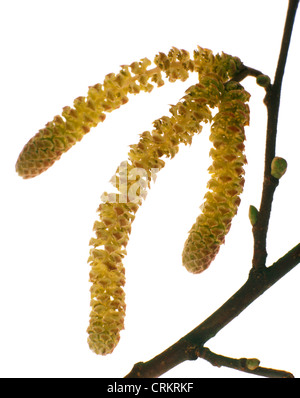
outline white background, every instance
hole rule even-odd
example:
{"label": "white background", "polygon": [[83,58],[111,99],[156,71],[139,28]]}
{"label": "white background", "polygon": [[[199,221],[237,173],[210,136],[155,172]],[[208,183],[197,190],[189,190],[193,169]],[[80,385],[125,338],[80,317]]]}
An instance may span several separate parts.
{"label": "white background", "polygon": [[[0,6],[1,62],[0,85],[1,138],[0,157],[1,188],[0,313],[0,377],[124,377],[137,361],[147,361],[164,350],[204,320],[235,292],[246,281],[251,265],[253,240],[248,215],[249,204],[259,207],[262,184],[266,115],[262,100],[264,92],[251,77],[242,83],[251,94],[251,124],[247,131],[246,154],[248,159],[245,188],[240,208],[224,245],[210,268],[200,275],[190,275],[181,264],[181,251],[188,232],[200,210],[208,178],[209,126],[196,138],[191,147],[181,147],[179,154],[160,172],[134,222],[125,262],[127,307],[126,328],[114,353],[103,358],[90,351],[86,342],[89,313],[88,251],[101,194],[110,187],[108,182],[120,162],[127,159],[128,145],[136,143],[141,132],[151,129],[155,119],[168,113],[169,105],[177,102],[188,87],[196,82],[196,75],[186,82],[168,83],[150,93],[131,96],[128,104],[111,114],[44,174],[31,180],[24,180],[15,173],[15,162],[25,143],[42,127],[78,96],[87,94],[88,86],[102,82],[105,74],[119,71],[119,66],[147,57],[152,60],[159,51],[167,52],[173,46],[193,52],[197,45],[239,56],[245,64],[274,77],[288,1],[274,0],[235,1],[231,0],[96,1],[90,0],[28,1],[6,0]],[[206,345],[214,352],[234,357],[258,357],[262,366],[288,370],[299,378],[299,292],[300,270],[298,266],[254,303]],[[268,266],[299,242],[299,78],[300,20],[297,16],[283,86],[278,135],[277,155],[288,159],[288,170],[276,191],[268,240]],[[224,368],[218,369],[203,360],[185,363],[163,375],[171,377],[251,377],[244,373]]]}

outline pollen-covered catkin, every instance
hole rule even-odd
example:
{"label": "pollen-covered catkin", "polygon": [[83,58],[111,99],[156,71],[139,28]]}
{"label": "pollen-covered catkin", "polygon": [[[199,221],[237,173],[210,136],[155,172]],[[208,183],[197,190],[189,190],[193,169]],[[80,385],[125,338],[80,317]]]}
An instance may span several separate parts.
{"label": "pollen-covered catkin", "polygon": [[[153,89],[153,82],[159,87],[164,84],[163,75],[171,82],[178,80],[185,81],[191,71],[199,75],[199,83],[190,87],[183,98],[170,108],[170,116],[164,116],[154,121],[152,131],[143,132],[138,143],[130,146],[128,160],[120,164],[112,180],[117,193],[104,193],[99,208],[99,220],[94,223],[95,237],[90,240],[90,253],[91,311],[88,329],[88,343],[92,351],[98,354],[105,355],[112,352],[120,339],[120,332],[124,328],[125,306],[125,272],[123,262],[133,220],[138,209],[145,197],[156,172],[165,167],[165,158],[173,158],[178,151],[180,143],[191,144],[193,136],[202,130],[201,123],[213,122],[211,137],[214,145],[212,152],[213,164],[210,170],[212,177],[203,210],[203,215],[198,218],[185,247],[184,263],[189,271],[198,272],[206,268],[222,242],[237,208],[243,183],[243,165],[245,161],[243,153],[244,126],[248,121],[247,94],[238,83],[228,81],[244,68],[239,58],[224,54],[213,55],[212,51],[199,47],[193,52],[193,60],[187,51],[173,47],[168,54],[160,53],[154,59],[155,68],[149,69],[151,62],[146,58],[128,65],[124,65],[118,74],[107,74],[103,83],[89,87],[87,97],[79,97],[74,100],[74,107],[64,107],[61,116],[57,116],[34,136],[25,146],[20,154],[16,164],[16,171],[24,178],[32,178],[45,171],[88,132],[106,117],[106,113],[111,112],[127,102],[129,94],[137,94],[142,91],[149,92]],[[219,113],[212,119],[211,109],[219,106]]]}
{"label": "pollen-covered catkin", "polygon": [[[16,165],[16,172],[25,179],[34,177],[45,171],[77,142],[94,127],[100,122],[104,121],[106,117],[106,113],[111,112],[128,102],[128,94],[137,94],[142,91],[147,92],[151,92],[154,86],[149,80],[156,84],[159,87],[165,83],[162,76],[162,71],[159,65],[152,69],[147,68],[151,65],[150,59],[144,58],[138,62],[134,62],[130,65],[124,65],[118,74],[111,73],[105,76],[103,84],[99,84],[89,87],[88,93],[86,97],[79,97],[74,100],[73,107],[65,106],[61,116],[57,116],[27,142],[19,156]],[[192,70],[193,61],[188,62],[189,58],[189,54],[185,51],[185,57],[180,62],[180,56],[175,57],[174,62],[170,64],[168,68],[162,66],[170,82],[178,79],[185,80],[188,76],[188,69]],[[177,54],[182,54],[179,50]],[[176,79],[174,71],[176,71]]]}
{"label": "pollen-covered catkin", "polygon": [[151,92],[155,84],[159,87],[164,86],[163,73],[171,83],[177,80],[185,81],[188,77],[190,72],[196,72],[202,75],[205,71],[210,70],[215,73],[229,77],[238,71],[243,66],[238,58],[223,54],[214,56],[210,50],[199,47],[194,53],[194,59],[190,59],[190,54],[186,51],[173,47],[168,54],[160,53],[154,58],[155,68],[149,69],[151,61],[145,57],[138,62],[134,62],[129,65],[123,65],[118,74],[112,73],[106,75],[103,83],[90,86],[86,97],[81,96],[75,99],[72,107],[64,107],[61,115],[57,116],[28,141],[21,152],[16,163],[16,172],[25,179],[32,178],[44,172],[51,166],[66,152],[94,127],[100,122],[104,121],[107,113],[111,112],[128,102],[128,94],[137,94],[142,91]]}
{"label": "pollen-covered catkin", "polygon": [[122,259],[126,253],[126,247],[136,211],[146,196],[146,191],[153,176],[153,171],[158,172],[166,164],[160,157],[173,158],[178,151],[180,143],[191,144],[193,135],[200,132],[202,128],[200,122],[210,122],[212,118],[211,111],[207,104],[213,107],[218,105],[224,87],[221,78],[213,72],[208,73],[199,77],[199,83],[189,88],[182,100],[170,108],[171,117],[165,116],[153,122],[154,130],[142,133],[139,143],[131,146],[128,162],[122,162],[113,179],[114,186],[119,190],[118,194],[110,193],[104,193],[104,198],[107,202],[100,205],[100,221],[96,221],[94,228],[97,238],[92,238],[90,244],[95,247],[91,249],[89,261],[91,266],[90,280],[93,284],[91,290],[92,299],[91,304],[92,308],[88,333],[88,342],[90,347],[95,353],[104,355],[112,352],[119,340],[121,331],[124,327],[125,305],[125,296],[123,288],[125,281],[124,270]]}
{"label": "pollen-covered catkin", "polygon": [[[128,102],[128,94],[131,93],[135,94],[141,91],[151,91],[153,87],[148,81],[152,75],[146,68],[152,63],[145,58],[132,67],[124,65],[118,74],[113,73],[106,75],[103,84],[99,84],[89,87],[88,93],[86,97],[79,97],[74,100],[73,107],[65,106],[61,116],[57,116],[35,135],[25,146],[20,154],[16,164],[16,170],[21,177],[26,178],[31,178],[42,173],[46,170],[78,141],[94,127],[100,122],[105,120],[107,112],[111,112]],[[142,83],[141,76],[145,76]]]}
{"label": "pollen-covered catkin", "polygon": [[192,273],[199,273],[206,269],[215,257],[224,241],[240,203],[240,195],[243,191],[244,181],[244,171],[243,167],[246,163],[246,158],[243,152],[245,139],[244,126],[249,125],[249,108],[246,103],[250,96],[239,83],[233,81],[227,83],[220,102],[219,111],[215,116],[211,131],[210,139],[213,143],[213,147],[210,153],[213,161],[209,169],[211,176],[207,186],[209,190],[205,196],[205,201],[201,207],[202,211],[191,229],[182,254],[183,265]]}

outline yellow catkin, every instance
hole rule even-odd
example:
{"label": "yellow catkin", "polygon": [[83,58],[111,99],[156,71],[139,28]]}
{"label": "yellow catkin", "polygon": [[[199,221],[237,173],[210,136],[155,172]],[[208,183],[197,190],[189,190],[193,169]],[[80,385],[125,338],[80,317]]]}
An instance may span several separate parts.
{"label": "yellow catkin", "polygon": [[[149,70],[152,61],[144,57],[140,62],[134,62],[130,65],[124,65],[118,74],[111,73],[105,76],[103,84],[96,84],[90,87],[86,97],[81,96],[75,99],[72,107],[67,106],[63,108],[61,116],[57,116],[35,135],[29,141],[24,147],[19,156],[16,165],[16,172],[25,179],[34,177],[40,174],[46,170],[86,134],[100,122],[104,121],[107,113],[112,112],[128,102],[128,94],[137,94],[142,91],[147,92],[151,92],[154,86],[150,81],[154,83],[159,87],[163,85],[162,70],[159,65]],[[181,61],[177,60],[169,68],[172,73],[166,74],[170,81],[174,81],[178,79],[185,80],[188,76],[188,70],[185,68],[192,68],[193,62],[188,62],[186,57]]]}
{"label": "yellow catkin", "polygon": [[[202,128],[201,124],[212,121],[211,108],[218,106],[224,90],[223,82],[227,80],[229,75],[228,56],[214,57],[209,50],[204,50],[194,54],[198,61],[199,75],[199,83],[189,88],[180,102],[170,108],[170,116],[165,116],[153,122],[154,130],[142,132],[139,143],[130,146],[129,159],[121,164],[112,180],[114,185],[118,190],[118,194],[104,193],[105,202],[100,205],[99,210],[100,221],[96,221],[94,228],[97,237],[91,239],[90,243],[93,247],[90,252],[91,275],[90,280],[93,284],[91,290],[92,297],[91,304],[92,308],[88,333],[88,342],[90,347],[95,353],[105,355],[112,352],[120,338],[120,332],[124,328],[125,304],[124,284],[125,280],[122,261],[136,211],[146,196],[146,191],[153,176],[153,170],[158,171],[165,166],[165,162],[162,158],[173,158],[178,151],[180,144],[191,144],[193,135],[200,132]],[[178,57],[182,55],[173,49],[168,55],[159,54],[156,61],[169,77],[180,73],[170,67],[174,64],[174,56]]]}
{"label": "yellow catkin", "polygon": [[73,107],[67,106],[63,108],[62,114],[57,116],[28,141],[21,152],[16,163],[16,172],[25,179],[32,178],[44,172],[51,166],[66,152],[94,127],[100,122],[104,121],[107,113],[111,112],[128,102],[128,95],[143,92],[151,92],[155,84],[159,87],[164,84],[162,71],[171,83],[177,80],[185,81],[188,77],[189,73],[194,71],[200,73],[219,57],[221,60],[216,67],[232,74],[241,66],[240,60],[225,54],[213,56],[211,51],[199,47],[194,53],[194,60],[187,51],[174,48],[168,54],[160,53],[154,58],[155,68],[149,69],[151,62],[147,57],[128,65],[123,65],[118,74],[112,73],[106,75],[102,84],[96,84],[90,87],[86,97],[81,96],[74,100]]}
{"label": "yellow catkin", "polygon": [[208,267],[220,249],[230,228],[232,219],[236,215],[240,200],[240,195],[243,191],[244,181],[243,175],[244,171],[243,167],[246,162],[246,158],[243,152],[245,136],[244,128],[249,122],[249,108],[246,103],[250,96],[239,83],[230,82],[225,85],[225,90],[220,102],[219,111],[214,118],[210,138],[214,146],[210,153],[213,162],[209,170],[211,177],[208,183],[209,190],[205,196],[205,201],[202,207],[202,211],[191,229],[182,254],[183,265],[192,273],[200,273]]}
{"label": "yellow catkin", "polygon": [[[185,100],[171,107],[172,116],[159,119],[154,122],[155,129],[151,132],[147,131],[142,134],[139,143],[131,146],[128,162],[123,162],[118,169],[113,179],[115,187],[119,190],[118,194],[110,194],[104,193],[103,197],[108,201],[101,204],[99,208],[100,221],[96,221],[94,225],[96,237],[91,239],[90,243],[93,247],[90,252],[89,262],[91,266],[90,279],[92,283],[91,292],[91,306],[90,323],[87,330],[89,347],[96,353],[103,355],[110,354],[120,339],[120,332],[124,327],[125,307],[125,295],[123,287],[125,283],[124,268],[122,260],[126,252],[125,248],[128,242],[132,224],[137,210],[146,196],[146,191],[152,178],[153,169],[158,172],[165,164],[161,156],[172,157],[178,152],[178,147],[180,143],[190,144],[194,133],[201,131],[200,122],[211,120],[211,114],[206,104],[194,102],[193,94],[201,89],[196,84],[190,91]],[[205,87],[201,90],[205,92]]]}
{"label": "yellow catkin", "polygon": [[[120,164],[112,181],[118,193],[103,193],[103,201],[99,207],[99,220],[94,223],[95,237],[90,240],[91,250],[89,255],[91,291],[91,311],[88,329],[88,344],[95,353],[103,355],[111,353],[118,343],[123,328],[126,307],[124,287],[125,283],[125,274],[123,260],[135,215],[146,194],[155,173],[164,167],[166,158],[173,158],[178,151],[180,144],[191,144],[193,135],[200,132],[202,128],[201,123],[212,122],[211,108],[220,107],[219,113],[214,119],[211,138],[214,142],[215,152],[212,151],[213,163],[211,171],[214,176],[210,184],[211,191],[207,194],[206,213],[219,211],[222,216],[218,225],[213,223],[219,218],[214,215],[209,223],[209,227],[214,229],[214,236],[218,236],[228,229],[227,220],[234,215],[237,204],[236,191],[241,192],[242,180],[238,178],[244,159],[238,157],[237,149],[243,149],[239,136],[241,124],[234,121],[237,116],[247,118],[247,112],[241,100],[233,97],[243,92],[238,88],[234,89],[227,82],[244,67],[239,58],[224,54],[213,55],[212,51],[198,47],[191,59],[189,52],[173,47],[168,54],[160,53],[154,58],[154,68],[148,69],[152,62],[145,58],[138,62],[122,66],[119,73],[106,75],[104,82],[90,87],[86,97],[79,97],[74,100],[73,108],[65,106],[61,116],[56,116],[27,143],[20,154],[16,164],[16,171],[24,178],[33,178],[46,170],[87,133],[100,122],[104,121],[107,113],[117,109],[128,101],[128,94],[137,94],[142,91],[149,92],[153,89],[153,83],[159,87],[164,84],[163,75],[171,82],[178,80],[185,81],[191,71],[199,75],[199,83],[189,88],[182,100],[170,107],[170,116],[164,116],[154,121],[152,131],[146,131],[141,134],[139,144],[131,145],[128,160]],[[232,183],[227,186],[226,176],[219,175],[219,163],[225,164],[224,158],[236,165],[235,169],[229,168],[232,173]],[[186,250],[187,255],[185,263],[189,271],[196,272],[197,265],[193,263],[195,253]],[[224,143],[224,137],[234,145],[234,150],[223,151],[221,159],[217,152]],[[221,188],[226,186],[226,202],[222,199],[224,195]],[[216,242],[209,237],[212,242],[208,249],[213,250]],[[193,238],[188,248],[194,250],[195,246]]]}

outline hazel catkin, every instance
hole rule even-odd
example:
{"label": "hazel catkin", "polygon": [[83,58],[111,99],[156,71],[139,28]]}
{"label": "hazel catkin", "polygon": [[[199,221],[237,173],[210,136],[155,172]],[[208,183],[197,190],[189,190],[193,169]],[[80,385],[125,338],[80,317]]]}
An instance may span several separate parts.
{"label": "hazel catkin", "polygon": [[205,201],[201,208],[201,213],[192,227],[185,243],[182,255],[183,264],[191,273],[199,273],[207,269],[217,254],[230,228],[232,220],[236,213],[240,202],[240,195],[243,191],[244,181],[243,175],[244,171],[243,167],[246,162],[246,158],[243,152],[245,136],[244,128],[249,122],[249,108],[246,103],[250,96],[239,83],[233,81],[225,84],[225,90],[221,97],[218,113],[214,116],[210,139],[214,146],[211,151],[212,163],[209,169],[211,177],[207,185],[209,190],[205,196]]}
{"label": "hazel catkin", "polygon": [[[220,105],[220,101],[225,91],[225,83],[231,75],[234,65],[239,64],[239,60],[224,54],[215,57],[210,50],[198,48],[194,55],[194,62],[192,68],[187,51],[183,52],[173,48],[168,55],[161,53],[156,57],[155,62],[166,74],[170,79],[177,78],[185,79],[189,70],[194,69],[199,74],[199,82],[186,90],[186,94],[177,104],[170,107],[170,116],[163,116],[153,122],[154,130],[142,132],[138,143],[130,146],[128,161],[121,163],[112,179],[113,185],[118,191],[118,195],[105,193],[103,197],[107,202],[100,205],[99,210],[100,221],[96,221],[94,227],[96,234],[96,238],[92,238],[90,243],[93,247],[90,252],[91,275],[90,280],[93,284],[91,290],[92,297],[91,304],[92,308],[88,330],[88,340],[90,348],[96,353],[104,355],[112,352],[120,337],[120,332],[124,328],[125,304],[124,285],[125,281],[122,260],[126,252],[126,248],[135,214],[146,195],[155,169],[155,173],[165,167],[165,158],[173,158],[178,151],[180,144],[190,145],[194,135],[200,133],[202,129],[201,123],[212,122],[212,116],[211,109]],[[224,156],[231,160],[239,171],[241,161],[235,158],[238,156],[235,150],[222,151]],[[235,195],[236,185],[227,183],[228,195]],[[224,233],[219,224],[213,226],[215,233]],[[225,203],[223,224],[229,218]],[[220,138],[216,131],[215,146]],[[220,158],[216,157],[214,167],[216,168]],[[182,64],[182,69],[175,63],[179,60]],[[229,129],[236,130],[232,122]],[[108,286],[108,275],[112,275]],[[111,197],[115,203],[108,203]],[[217,121],[215,121],[215,131],[217,128]],[[237,147],[243,150],[238,142]],[[237,94],[231,93],[232,97]]]}
{"label": "hazel catkin", "polygon": [[[198,47],[191,58],[187,51],[173,47],[167,54],[161,52],[154,59],[155,68],[149,69],[151,61],[146,58],[128,65],[123,65],[119,73],[106,75],[104,82],[90,87],[86,97],[79,97],[74,100],[73,107],[64,107],[61,116],[56,116],[27,143],[20,154],[16,164],[16,171],[24,178],[32,178],[42,173],[100,122],[104,121],[107,114],[127,103],[129,94],[137,94],[142,91],[151,92],[155,83],[159,88],[164,84],[163,75],[171,82],[178,80],[185,81],[191,72],[198,73],[199,82],[188,89],[182,99],[170,108],[170,115],[154,120],[152,131],[143,131],[138,143],[130,146],[128,160],[121,163],[111,181],[118,193],[104,193],[98,210],[100,218],[94,224],[95,235],[90,241],[91,250],[88,260],[90,265],[91,299],[90,323],[87,329],[89,349],[100,355],[110,354],[118,343],[124,322],[126,308],[124,287],[125,283],[125,269],[123,263],[131,229],[137,210],[146,197],[148,188],[156,173],[164,167],[167,159],[173,158],[179,150],[180,144],[190,145],[194,135],[201,132],[202,124],[213,121],[210,138],[214,146],[210,153],[213,161],[209,170],[212,175],[201,213],[192,229],[183,250],[183,263],[190,272],[200,272],[208,266],[218,251],[230,227],[231,221],[237,210],[243,186],[243,166],[246,161],[244,154],[244,127],[249,121],[249,109],[245,103],[250,97],[238,83],[230,81],[243,67],[240,59],[223,53],[214,55],[211,50]],[[219,111],[213,119],[211,109],[219,107]]]}
{"label": "hazel catkin", "polygon": [[61,115],[57,116],[43,128],[38,131],[36,135],[29,140],[20,153],[15,166],[17,173],[25,179],[32,178],[44,172],[51,166],[86,134],[100,122],[104,121],[107,113],[112,112],[128,102],[128,95],[143,92],[151,92],[155,83],[159,88],[164,84],[163,73],[171,83],[177,80],[185,81],[191,72],[202,74],[208,69],[215,73],[229,77],[242,67],[240,60],[223,53],[219,55],[214,56],[211,51],[200,47],[194,52],[193,60],[187,51],[173,47],[167,55],[161,52],[154,58],[155,68],[149,69],[151,62],[148,58],[144,58],[137,62],[122,66],[118,74],[113,73],[107,74],[102,84],[97,84],[90,86],[86,97],[81,96],[75,99],[72,107],[64,107]]}

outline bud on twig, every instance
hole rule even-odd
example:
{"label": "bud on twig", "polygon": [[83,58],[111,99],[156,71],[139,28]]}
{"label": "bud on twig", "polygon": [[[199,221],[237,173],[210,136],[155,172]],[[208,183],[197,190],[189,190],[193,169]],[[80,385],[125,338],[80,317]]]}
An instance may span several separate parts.
{"label": "bud on twig", "polygon": [[262,75],[257,76],[256,81],[257,84],[262,87],[266,87],[270,84],[270,80],[269,76],[261,74]]}
{"label": "bud on twig", "polygon": [[257,369],[258,365],[259,367],[260,361],[256,358],[251,358],[246,360],[246,366],[249,370],[253,370]]}
{"label": "bud on twig", "polygon": [[254,226],[256,224],[258,216],[258,211],[256,207],[252,205],[250,205],[249,210],[249,218],[252,226]]}
{"label": "bud on twig", "polygon": [[284,175],[287,169],[287,161],[284,159],[280,157],[275,157],[272,162],[271,165],[271,175],[276,178],[279,179]]}

